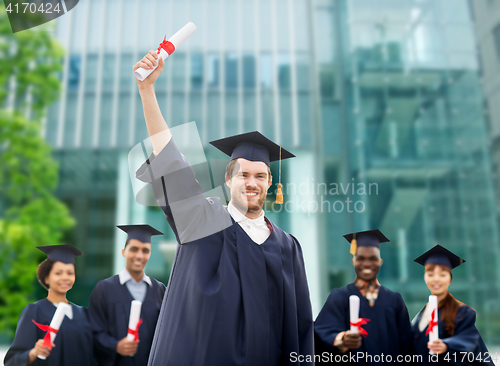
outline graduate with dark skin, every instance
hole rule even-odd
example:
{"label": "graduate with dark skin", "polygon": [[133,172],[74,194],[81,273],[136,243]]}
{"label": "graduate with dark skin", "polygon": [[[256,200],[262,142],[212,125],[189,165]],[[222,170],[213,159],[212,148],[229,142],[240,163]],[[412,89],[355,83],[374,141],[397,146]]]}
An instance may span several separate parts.
{"label": "graduate with dark skin", "polygon": [[[392,291],[378,282],[377,276],[383,263],[379,245],[389,241],[379,230],[372,230],[343,235],[351,245],[352,262],[356,275],[354,282],[340,288],[334,288],[325,303],[315,322],[315,353],[322,363],[316,361],[316,365],[336,363],[375,366],[390,364],[397,361],[398,356],[408,355],[411,342],[411,330],[408,312],[405,304],[400,294]],[[359,297],[359,320],[355,324],[351,324],[350,303],[351,296]],[[351,327],[357,327],[359,331],[355,333],[351,332]],[[357,357],[361,354],[367,357]]]}
{"label": "graduate with dark skin", "polygon": [[[383,261],[380,255],[380,249],[373,246],[367,247],[359,247],[356,254],[351,260],[355,270],[357,277],[365,281],[370,282],[376,279],[379,271],[383,263]],[[362,336],[358,333],[353,333],[349,330],[347,330],[343,338],[343,342],[344,346],[350,349],[356,349],[360,347],[362,342]]]}

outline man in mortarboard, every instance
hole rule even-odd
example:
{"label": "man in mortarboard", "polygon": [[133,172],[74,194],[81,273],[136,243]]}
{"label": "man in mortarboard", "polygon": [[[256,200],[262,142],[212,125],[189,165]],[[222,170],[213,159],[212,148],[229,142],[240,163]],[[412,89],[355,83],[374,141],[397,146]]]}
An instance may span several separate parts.
{"label": "man in mortarboard", "polygon": [[[249,133],[211,142],[215,146],[232,157],[226,170],[225,181],[231,191],[231,200],[228,206],[223,206],[218,198],[205,198],[192,168],[178,149],[161,114],[154,92],[154,84],[165,63],[160,59],[158,68],[144,81],[138,83],[148,130],[155,152],[137,172],[138,179],[151,184],[156,198],[174,232],[179,243],[168,288],[162,306],[148,365],[161,366],[220,366],[245,365],[249,366],[304,365],[312,362],[296,362],[295,358],[313,355],[313,330],[312,313],[301,248],[297,240],[267,219],[262,208],[272,181],[269,165],[273,161],[294,156],[257,132]],[[158,57],[151,51],[134,68],[149,68],[156,64]]]}
{"label": "man in mortarboard", "polygon": [[[378,229],[345,235],[344,237],[351,245],[352,263],[356,273],[356,277],[353,283],[338,289],[333,289],[315,322],[316,354],[331,360],[332,356],[346,364],[375,365],[397,363],[397,355],[408,355],[411,338],[411,330],[408,312],[405,304],[400,294],[392,291],[380,284],[376,278],[383,261],[381,257],[379,244],[389,241]],[[360,332],[351,332],[350,307],[349,298],[352,294],[360,297],[359,318],[366,320],[354,323]],[[356,358],[350,357],[358,354],[372,357],[362,357]]]}
{"label": "man in mortarboard", "polygon": [[[127,238],[122,254],[126,261],[124,269],[118,274],[97,283],[90,297],[89,306],[89,312],[90,320],[94,334],[95,356],[99,365],[108,366],[146,366],[159,313],[165,290],[165,286],[160,282],[146,275],[144,269],[151,255],[151,236],[163,234],[149,225],[125,225],[117,227],[127,233]],[[137,300],[142,302],[140,318],[143,320],[139,327],[139,341],[127,340],[130,311],[132,300]]]}

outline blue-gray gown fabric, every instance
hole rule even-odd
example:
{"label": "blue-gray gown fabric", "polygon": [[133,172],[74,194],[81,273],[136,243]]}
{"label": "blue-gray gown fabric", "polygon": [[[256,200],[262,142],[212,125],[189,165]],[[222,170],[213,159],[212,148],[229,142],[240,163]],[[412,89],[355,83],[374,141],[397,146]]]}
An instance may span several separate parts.
{"label": "blue-gray gown fabric", "polygon": [[[254,243],[239,225],[233,222],[218,198],[205,199],[201,188],[195,178],[193,170],[171,140],[156,158],[150,158],[136,173],[140,180],[152,183],[154,194],[175,234],[179,243],[157,326],[148,365],[153,366],[235,366],[239,365],[260,366],[290,365],[290,353],[313,355],[313,330],[312,313],[301,247],[296,239],[268,221],[272,228],[271,236],[261,245]],[[189,214],[175,216],[184,208]]]}
{"label": "blue-gray gown fabric", "polygon": [[[70,303],[73,313],[73,319],[65,317],[58,332],[54,342],[57,347],[52,348],[50,355],[46,360],[36,359],[32,365],[35,366],[41,365],[54,366],[90,366],[95,364],[93,358],[93,344],[92,331],[88,318],[86,309],[77,305]],[[14,340],[5,357],[4,362],[5,366],[27,366],[29,351],[34,347],[36,342],[44,337],[46,333],[37,327],[32,321],[32,319],[38,323],[44,325],[49,325],[57,308],[48,299],[43,299],[28,305],[23,310],[19,319]]]}
{"label": "blue-gray gown fabric", "polygon": [[[317,355],[327,352],[329,356],[357,354],[359,352],[373,356],[380,355],[391,356],[393,364],[397,363],[397,355],[408,355],[410,351],[411,335],[411,327],[407,308],[400,294],[392,291],[381,285],[374,307],[370,307],[368,301],[362,295],[357,287],[353,283],[338,289],[333,289],[315,322],[316,350]],[[341,353],[333,344],[337,334],[350,329],[349,296],[356,295],[360,298],[360,306],[359,317],[371,320],[361,327],[368,332],[367,338],[362,338],[362,343],[360,348]],[[365,365],[375,365],[392,364],[389,362],[375,362],[376,358],[370,360],[365,357],[357,360],[359,362],[343,362],[348,364]],[[391,361],[386,356],[384,361]]]}
{"label": "blue-gray gown fabric", "polygon": [[117,342],[127,336],[131,303],[134,299],[125,285],[120,284],[118,274],[97,283],[92,292],[89,303],[89,317],[94,334],[95,356],[99,365],[106,366],[146,366],[147,362],[165,289],[164,285],[151,277],[152,286],[147,285],[147,291],[141,309],[141,317],[143,321],[139,329],[139,341],[137,353],[132,357],[125,357],[118,354],[116,348]]}
{"label": "blue-gray gown fabric", "polygon": [[458,309],[455,319],[455,332],[451,337],[445,329],[445,323],[441,319],[441,310],[438,311],[438,324],[439,338],[446,343],[448,350],[446,354],[438,355],[436,363],[436,358],[429,359],[429,349],[426,347],[430,336],[426,336],[427,326],[421,333],[418,326],[425,307],[419,312],[412,322],[413,351],[415,355],[422,355],[422,361],[415,364],[422,365],[494,365],[492,360],[479,332],[475,326],[476,312],[471,308],[465,305],[461,305]]}

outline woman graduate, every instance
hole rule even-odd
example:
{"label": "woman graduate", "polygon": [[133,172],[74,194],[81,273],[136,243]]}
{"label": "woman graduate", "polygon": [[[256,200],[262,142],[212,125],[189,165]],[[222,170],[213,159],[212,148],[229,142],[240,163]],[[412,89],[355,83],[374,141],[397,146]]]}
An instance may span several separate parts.
{"label": "woman graduate", "polygon": [[[70,245],[56,245],[37,248],[47,254],[48,258],[39,265],[37,272],[37,277],[42,286],[48,289],[48,297],[28,305],[23,310],[19,319],[14,340],[4,359],[5,366],[47,365],[56,366],[89,366],[94,364],[92,349],[93,345],[92,330],[87,315],[86,309],[69,302],[66,297],[67,292],[71,289],[75,281],[74,257],[82,254],[78,249]],[[63,320],[57,332],[48,328],[55,313],[60,303],[68,304]],[[49,332],[57,334],[52,344]],[[39,356],[47,358],[41,360]]]}
{"label": "woman graduate", "polygon": [[472,308],[455,299],[448,290],[452,279],[452,269],[464,263],[465,261],[440,245],[435,246],[414,261],[425,267],[424,279],[432,295],[436,295],[438,302],[438,317],[437,322],[439,338],[430,344],[427,328],[434,325],[430,322],[435,321],[432,317],[431,307],[428,303],[412,321],[412,333],[414,353],[422,358],[416,363],[423,365],[494,365],[491,357],[475,325],[476,313]]}

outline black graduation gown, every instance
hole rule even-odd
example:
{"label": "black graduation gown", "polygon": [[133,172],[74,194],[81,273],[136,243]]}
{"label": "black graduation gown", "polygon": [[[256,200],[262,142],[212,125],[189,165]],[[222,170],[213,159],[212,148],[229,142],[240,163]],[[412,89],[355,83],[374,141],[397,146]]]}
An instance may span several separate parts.
{"label": "black graduation gown", "polygon": [[413,350],[414,354],[422,356],[421,362],[415,362],[415,364],[422,365],[494,365],[492,360],[479,332],[475,326],[476,314],[473,309],[465,305],[461,305],[458,309],[455,319],[455,333],[451,336],[446,332],[444,321],[441,320],[441,310],[438,311],[438,322],[439,338],[447,345],[448,350],[445,354],[434,356],[430,358],[427,344],[430,336],[426,336],[427,326],[421,333],[418,326],[425,307],[416,315],[411,324],[412,328]]}
{"label": "black graduation gown", "polygon": [[[137,172],[139,179],[152,183],[155,196],[175,234],[179,243],[177,250],[169,283],[158,322],[148,365],[155,366],[181,366],[186,365],[231,366],[244,365],[248,366],[301,365],[310,363],[292,363],[290,354],[313,355],[313,330],[312,313],[301,247],[296,239],[268,221],[273,230],[269,238],[261,245],[256,244],[230,216],[217,198],[205,199],[192,169],[171,140],[156,158],[148,160]],[[189,223],[174,219],[172,212],[173,201],[183,198],[185,205],[176,201],[175,210],[186,208],[191,214],[184,216]],[[206,236],[199,233],[208,228],[212,229],[212,233]],[[153,166],[149,173],[148,162]]]}
{"label": "black graduation gown", "polygon": [[[411,339],[411,330],[408,312],[405,304],[400,294],[392,291],[381,285],[374,307],[370,307],[368,302],[362,295],[357,287],[353,283],[338,289],[334,289],[329,296],[324,306],[316,319],[314,328],[316,337],[316,354],[321,356],[323,352],[327,352],[328,361],[334,356],[347,355],[342,363],[362,365],[379,365],[396,363],[398,355],[408,355]],[[357,295],[360,299],[360,306],[359,317],[371,319],[367,324],[362,326],[369,334],[362,340],[361,348],[340,353],[337,348],[333,346],[334,341],[337,334],[350,329],[349,299],[350,295]],[[360,358],[353,362],[353,358],[346,358],[359,352],[373,356],[371,360],[366,357]],[[386,356],[378,359],[374,356],[381,356],[382,354]]]}
{"label": "black graduation gown", "polygon": [[107,279],[98,282],[92,292],[89,303],[89,316],[94,334],[95,350],[95,356],[99,365],[108,366],[116,365],[125,366],[145,366],[147,362],[165,289],[164,285],[151,277],[152,286],[147,285],[147,291],[141,309],[141,317],[143,321],[139,329],[139,341],[137,353],[132,357],[123,357],[116,352],[116,346],[119,340],[127,336],[131,303],[134,299],[125,285],[120,284],[118,274]]}
{"label": "black graduation gown", "polygon": [[[93,341],[91,329],[86,309],[71,303],[73,315],[73,319],[65,317],[58,332],[54,342],[57,347],[52,348],[51,353],[46,360],[36,359],[32,365],[35,366],[39,365],[62,366],[87,366],[94,365],[92,346]],[[28,305],[23,310],[19,319],[14,340],[5,357],[4,362],[5,366],[24,366],[28,364],[28,358],[29,352],[34,346],[36,342],[44,337],[46,333],[37,327],[32,321],[33,320],[42,325],[49,325],[57,308],[48,299],[43,299]]]}

